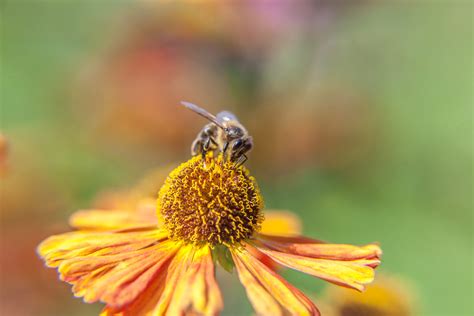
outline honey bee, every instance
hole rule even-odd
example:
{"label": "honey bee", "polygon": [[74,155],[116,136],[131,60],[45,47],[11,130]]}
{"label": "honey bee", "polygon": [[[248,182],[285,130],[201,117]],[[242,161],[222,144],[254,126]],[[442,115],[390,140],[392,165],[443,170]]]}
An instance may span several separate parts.
{"label": "honey bee", "polygon": [[246,154],[253,148],[253,139],[249,134],[246,128],[242,125],[234,114],[228,111],[222,111],[215,116],[197,105],[184,101],[180,103],[187,108],[212,122],[204,126],[193,143],[191,149],[192,155],[202,154],[203,156],[210,150],[214,151],[219,150],[223,153],[225,157],[239,166],[245,163],[248,158]]}
{"label": "honey bee", "polygon": [[216,151],[219,145],[216,141],[218,134],[218,127],[214,123],[210,123],[205,125],[196,138],[193,142],[191,148],[191,154],[194,156],[202,153],[203,158],[208,151]]}

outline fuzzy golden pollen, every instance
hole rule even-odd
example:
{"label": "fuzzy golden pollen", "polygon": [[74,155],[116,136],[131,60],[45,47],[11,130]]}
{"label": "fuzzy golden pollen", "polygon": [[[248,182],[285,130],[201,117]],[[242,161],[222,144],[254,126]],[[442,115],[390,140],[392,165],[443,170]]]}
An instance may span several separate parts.
{"label": "fuzzy golden pollen", "polygon": [[183,241],[187,243],[217,245],[221,244],[230,246],[252,237],[260,228],[260,224],[263,220],[262,208],[263,202],[259,189],[254,178],[250,176],[246,169],[224,159],[222,155],[214,157],[210,153],[204,159],[200,156],[196,156],[181,165],[171,172],[160,191],[158,197],[158,214],[168,232],[170,238]]}

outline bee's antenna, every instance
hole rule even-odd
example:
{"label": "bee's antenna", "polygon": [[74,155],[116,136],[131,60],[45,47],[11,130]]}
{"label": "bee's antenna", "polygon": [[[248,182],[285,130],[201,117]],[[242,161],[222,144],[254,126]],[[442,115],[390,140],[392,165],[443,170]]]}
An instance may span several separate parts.
{"label": "bee's antenna", "polygon": [[184,101],[181,101],[181,104],[190,110],[216,124],[219,128],[224,129],[224,127],[218,122],[216,117],[207,111],[200,107],[192,103]]}

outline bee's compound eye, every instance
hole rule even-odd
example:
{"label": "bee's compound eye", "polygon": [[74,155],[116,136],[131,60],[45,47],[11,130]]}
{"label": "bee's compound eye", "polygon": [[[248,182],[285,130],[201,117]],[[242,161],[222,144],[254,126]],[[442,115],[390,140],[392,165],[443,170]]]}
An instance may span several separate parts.
{"label": "bee's compound eye", "polygon": [[243,139],[239,139],[237,140],[236,140],[232,146],[233,150],[235,150],[241,147],[244,143],[242,140]]}
{"label": "bee's compound eye", "polygon": [[244,147],[245,152],[246,151],[250,151],[252,149],[253,145],[253,143],[251,142],[246,142],[243,147]]}

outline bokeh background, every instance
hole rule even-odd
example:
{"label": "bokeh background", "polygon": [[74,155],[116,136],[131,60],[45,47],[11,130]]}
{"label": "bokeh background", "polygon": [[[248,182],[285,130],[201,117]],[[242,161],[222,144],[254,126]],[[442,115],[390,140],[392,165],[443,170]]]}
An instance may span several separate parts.
{"label": "bokeh background", "polygon": [[[304,220],[304,234],[334,242],[361,244],[379,240],[385,252],[380,272],[404,280],[409,287],[415,315],[456,316],[473,315],[473,77],[473,4],[469,1],[224,1],[141,2],[127,1],[6,1],[1,2],[1,132],[9,141],[9,153],[1,180],[0,315],[93,315],[101,309],[100,304],[88,305],[71,295],[70,286],[58,281],[56,272],[45,268],[35,253],[36,244],[51,234],[67,231],[67,218],[72,212],[92,206],[101,192],[133,186],[149,169],[186,160],[192,140],[205,121],[177,105],[180,100],[192,101],[214,112],[224,109],[235,111],[254,137],[256,146],[247,164],[261,184],[267,207],[292,210]],[[221,277],[233,286],[225,286],[226,315],[250,315],[251,308],[234,277]],[[286,270],[283,274],[319,302],[326,290],[324,282]]]}

